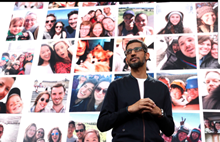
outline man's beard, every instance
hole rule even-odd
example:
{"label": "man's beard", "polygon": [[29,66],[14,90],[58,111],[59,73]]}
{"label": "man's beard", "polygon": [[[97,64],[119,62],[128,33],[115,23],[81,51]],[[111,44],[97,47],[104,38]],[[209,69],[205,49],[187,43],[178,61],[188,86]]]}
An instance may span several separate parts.
{"label": "man's beard", "polygon": [[145,58],[141,61],[139,60],[138,62],[134,63],[132,63],[128,62],[128,65],[133,69],[138,69],[138,68],[143,66],[145,62]]}

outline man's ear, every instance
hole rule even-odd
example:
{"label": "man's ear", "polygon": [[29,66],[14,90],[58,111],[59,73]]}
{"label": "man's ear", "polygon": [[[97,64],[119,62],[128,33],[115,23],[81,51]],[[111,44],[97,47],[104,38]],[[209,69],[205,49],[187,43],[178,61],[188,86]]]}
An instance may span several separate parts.
{"label": "man's ear", "polygon": [[146,61],[150,58],[150,54],[148,53],[146,53]]}
{"label": "man's ear", "polygon": [[127,59],[126,57],[125,60],[126,64],[128,64]]}

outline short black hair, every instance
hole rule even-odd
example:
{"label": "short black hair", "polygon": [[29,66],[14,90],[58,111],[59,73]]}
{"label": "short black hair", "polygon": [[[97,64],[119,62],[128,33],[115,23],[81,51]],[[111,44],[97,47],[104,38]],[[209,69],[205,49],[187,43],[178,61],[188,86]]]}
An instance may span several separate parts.
{"label": "short black hair", "polygon": [[74,10],[72,11],[67,14],[68,18],[68,20],[70,16],[74,14],[77,14],[78,16],[78,11],[76,10]]}
{"label": "short black hair", "polygon": [[127,43],[125,50],[126,49],[127,50],[128,45],[132,43],[137,42],[141,43],[143,49],[146,54],[147,52],[147,48],[148,48],[146,44],[142,41],[138,39],[133,39],[131,40]]}
{"label": "short black hair", "polygon": [[75,129],[75,122],[74,121],[70,121],[69,123],[70,124],[68,125],[73,124],[73,125]]}

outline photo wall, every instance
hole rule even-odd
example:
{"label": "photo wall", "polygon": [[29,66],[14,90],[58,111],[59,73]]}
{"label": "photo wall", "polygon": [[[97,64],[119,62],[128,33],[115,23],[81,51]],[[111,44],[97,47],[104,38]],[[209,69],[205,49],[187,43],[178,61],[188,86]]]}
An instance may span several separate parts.
{"label": "photo wall", "polygon": [[169,89],[172,102],[173,117],[175,124],[175,132],[170,138],[161,133],[161,137],[167,142],[176,139],[182,127],[186,130],[183,139],[192,139],[192,135],[196,130],[197,138],[204,142],[220,142],[220,108],[219,104],[220,78],[220,69],[218,49],[218,1],[206,2],[14,2],[1,4],[3,10],[1,15],[4,20],[1,24],[2,29],[0,38],[1,42],[0,57],[0,138],[0,142],[39,141],[73,141],[77,139],[87,141],[91,136],[86,133],[93,132],[96,141],[107,142],[112,141],[111,130],[101,133],[96,125],[106,92],[110,83],[115,80],[130,74],[130,68],[127,64],[125,58],[126,45],[130,39],[138,39],[147,44],[150,57],[146,67],[148,75],[163,82]]}

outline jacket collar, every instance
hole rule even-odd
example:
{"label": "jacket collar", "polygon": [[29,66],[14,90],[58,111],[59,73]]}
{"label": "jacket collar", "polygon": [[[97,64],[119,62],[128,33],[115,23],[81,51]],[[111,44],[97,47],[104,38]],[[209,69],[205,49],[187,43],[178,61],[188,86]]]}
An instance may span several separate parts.
{"label": "jacket collar", "polygon": [[[147,73],[147,79],[144,81],[148,80],[146,81],[151,81],[155,79],[153,78],[149,75]],[[131,73],[130,72],[129,77],[130,77],[134,79],[136,79],[134,76],[133,77]]]}

